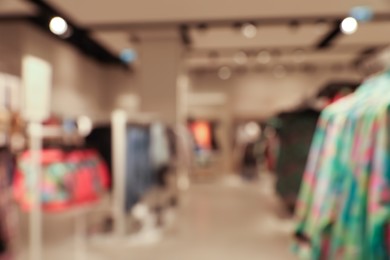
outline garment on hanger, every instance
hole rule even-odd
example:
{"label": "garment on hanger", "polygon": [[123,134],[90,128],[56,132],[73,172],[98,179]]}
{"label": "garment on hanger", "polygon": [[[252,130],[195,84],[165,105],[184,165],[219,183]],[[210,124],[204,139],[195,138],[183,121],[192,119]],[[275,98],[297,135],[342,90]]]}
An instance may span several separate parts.
{"label": "garment on hanger", "polygon": [[297,199],[301,182],[312,140],[320,113],[311,109],[304,109],[306,110],[297,111],[289,113],[285,113],[279,116],[279,125],[276,129],[280,140],[278,157],[276,161],[276,190],[279,195],[285,202],[289,208],[293,208]]}
{"label": "garment on hanger", "polygon": [[220,145],[218,141],[218,128],[220,127],[218,123],[216,122],[212,122],[211,125],[211,147],[213,151],[219,151],[220,149]]}
{"label": "garment on hanger", "polygon": [[151,164],[152,162],[154,168],[157,169],[161,167],[166,166],[169,164],[170,160],[170,151],[169,142],[166,130],[164,126],[160,123],[155,123],[151,125],[150,132],[150,148]]}
{"label": "garment on hanger", "polygon": [[173,128],[172,127],[168,127],[166,130],[167,138],[168,138],[170,154],[172,158],[176,158],[177,156],[178,145],[177,142],[177,137],[175,132]]}
{"label": "garment on hanger", "polygon": [[191,122],[190,127],[191,131],[194,136],[195,141],[198,148],[202,150],[209,150],[212,148],[211,145],[211,135],[212,135],[210,123],[209,123],[205,121],[196,121],[192,123]]}
{"label": "garment on hanger", "polygon": [[108,126],[99,126],[94,128],[91,132],[85,139],[86,146],[96,150],[98,151],[101,157],[105,162],[108,167],[111,181],[110,189],[112,189],[112,182],[113,184],[112,177],[113,168],[112,165],[112,130],[110,125],[106,125]]}
{"label": "garment on hanger", "polygon": [[[95,202],[101,198],[103,192],[108,188],[110,181],[107,166],[95,150],[85,149],[66,151],[59,149],[46,149],[41,151],[42,181],[41,199],[42,206],[45,211],[60,211],[69,209],[73,207]],[[31,209],[31,198],[33,191],[30,180],[31,172],[31,155],[30,151],[24,151],[18,158],[18,164],[13,185],[14,195],[17,202],[21,205],[22,209],[27,210]]]}
{"label": "garment on hanger", "polygon": [[155,123],[151,125],[150,133],[151,131],[150,150],[151,161],[153,168],[154,174],[156,177],[156,184],[165,188],[166,184],[167,176],[170,171],[170,166],[171,154],[170,145],[168,137],[168,133],[165,127],[160,123]]}
{"label": "garment on hanger", "polygon": [[128,212],[155,183],[155,178],[150,153],[150,132],[148,127],[144,126],[138,126],[134,125],[127,128],[127,153],[126,182],[126,204],[125,208]]}
{"label": "garment on hanger", "polygon": [[302,259],[351,259],[362,260],[371,259],[380,260],[390,259],[390,155],[390,90],[390,73],[388,72],[365,82],[354,94],[344,98],[325,109],[321,115],[312,145],[301,188],[296,214],[299,222],[296,230],[297,238],[297,251]]}

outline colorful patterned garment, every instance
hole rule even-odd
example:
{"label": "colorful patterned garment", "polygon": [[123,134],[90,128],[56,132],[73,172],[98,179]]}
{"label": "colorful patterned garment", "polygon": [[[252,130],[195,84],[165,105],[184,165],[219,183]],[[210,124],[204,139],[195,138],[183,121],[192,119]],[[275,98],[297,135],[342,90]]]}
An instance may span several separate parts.
{"label": "colorful patterned garment", "polygon": [[[42,207],[47,211],[59,211],[87,203],[95,202],[101,197],[101,193],[105,191],[109,186],[109,173],[106,165],[94,150],[75,150],[70,152],[66,152],[58,149],[47,149],[42,151],[41,155],[42,169],[43,167],[42,178],[42,192],[41,196],[42,202]],[[32,190],[31,183],[30,152],[26,151],[18,158],[18,167],[13,185],[15,198],[24,210],[29,210],[31,203],[31,196]]]}
{"label": "colorful patterned garment", "polygon": [[296,213],[299,223],[297,229],[297,237],[304,238],[297,241],[297,251],[301,258],[313,260],[317,259],[380,260],[390,259],[389,227],[390,219],[390,125],[389,119],[390,99],[390,73],[386,73],[364,83],[355,94],[349,96],[330,106],[324,110],[319,121],[311,149],[302,184]]}

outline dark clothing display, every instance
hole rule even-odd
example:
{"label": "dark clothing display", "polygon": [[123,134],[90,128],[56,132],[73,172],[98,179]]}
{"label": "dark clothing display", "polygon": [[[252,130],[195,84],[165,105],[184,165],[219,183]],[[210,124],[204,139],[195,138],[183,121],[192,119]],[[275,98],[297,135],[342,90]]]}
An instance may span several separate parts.
{"label": "dark clothing display", "polygon": [[258,166],[257,168],[258,160],[256,150],[257,143],[253,142],[252,143],[248,143],[245,148],[243,158],[242,157],[241,173],[242,177],[247,180],[251,180],[255,179],[258,175]]}
{"label": "dark clothing display", "polygon": [[211,124],[211,147],[213,151],[219,151],[220,148],[219,145],[217,138],[217,130],[219,126],[218,123],[214,122],[212,123]]}
{"label": "dark clothing display", "polygon": [[254,166],[257,164],[257,160],[256,156],[255,149],[256,144],[254,143],[249,143],[245,148],[243,159],[243,165],[246,166]]}
{"label": "dark clothing display", "polygon": [[176,135],[173,129],[168,127],[166,132],[169,144],[169,147],[170,153],[172,157],[176,157],[177,155],[177,146]]}
{"label": "dark clothing display", "polygon": [[[110,176],[110,180],[112,178],[111,174],[113,169],[112,166],[112,131],[110,126],[99,126],[101,127],[94,128],[90,134],[86,137],[85,141],[87,146],[98,151],[102,158],[105,162],[109,169]],[[110,189],[112,188],[110,184]]]}
{"label": "dark clothing display", "polygon": [[283,114],[279,116],[280,122],[279,127],[277,130],[280,141],[279,153],[276,165],[276,172],[277,178],[276,189],[278,193],[290,206],[294,204],[298,195],[301,182],[312,140],[320,113],[316,111],[308,109],[309,110],[298,111],[293,113]]}
{"label": "dark clothing display", "polygon": [[12,236],[13,231],[10,222],[10,215],[11,211],[10,207],[11,203],[11,178],[13,167],[13,162],[11,154],[7,148],[0,148],[0,260],[5,259],[9,259],[10,251],[10,243]]}
{"label": "dark clothing display", "polygon": [[161,166],[155,170],[156,180],[157,180],[157,184],[162,187],[166,187],[167,185],[167,177],[170,171],[170,167],[168,166]]}
{"label": "dark clothing display", "polygon": [[[125,191],[126,193],[125,210],[128,211],[142,198],[149,189],[155,185],[166,186],[166,176],[169,172],[169,168],[170,159],[176,152],[176,138],[175,134],[172,130],[168,129],[158,123],[150,125],[129,124],[127,127],[126,142],[126,162]],[[112,131],[110,126],[101,126],[94,129],[86,139],[87,146],[98,150],[112,172]]]}

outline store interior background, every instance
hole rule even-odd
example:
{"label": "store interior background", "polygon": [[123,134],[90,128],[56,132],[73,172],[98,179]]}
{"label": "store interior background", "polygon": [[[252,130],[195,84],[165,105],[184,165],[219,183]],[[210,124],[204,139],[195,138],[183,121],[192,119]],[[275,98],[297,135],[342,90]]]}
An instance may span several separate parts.
{"label": "store interior background", "polygon": [[[210,0],[206,1],[169,0],[165,1],[136,1],[116,0],[104,1],[72,0],[0,0],[0,73],[9,75],[18,81],[22,76],[22,59],[27,55],[37,56],[51,64],[53,71],[51,95],[51,114],[67,118],[88,117],[96,124],[109,122],[113,111],[121,109],[130,114],[145,113],[171,125],[184,125],[189,118],[220,122],[220,152],[214,156],[215,161],[210,167],[195,169],[180,169],[188,173],[192,182],[189,189],[179,196],[182,201],[177,211],[188,201],[188,193],[201,196],[202,192],[218,197],[220,187],[214,181],[237,176],[232,138],[235,122],[264,121],[282,112],[292,111],[310,99],[331,82],[361,82],[377,68],[370,63],[385,51],[390,41],[390,2],[386,0],[338,0],[318,1],[308,0],[290,1],[284,0],[262,1],[249,0],[233,1]],[[137,260],[157,259],[151,252],[155,249],[163,260],[192,259],[184,254],[179,256],[169,255],[170,244],[121,249],[117,259],[132,259],[132,253]],[[339,29],[340,21],[350,15],[351,8],[365,6],[375,14],[371,21],[359,22],[359,29],[353,35],[344,35]],[[249,220],[263,213],[262,200],[278,200],[275,196],[259,194],[256,187],[250,186],[254,191],[252,197],[244,194],[222,196],[221,201],[231,200],[231,204],[259,203],[258,211],[242,208]],[[293,254],[289,254],[289,243],[292,230],[287,230],[281,237],[282,243],[269,252],[270,259],[295,259]],[[54,36],[49,29],[50,19],[55,16],[63,17],[75,33],[69,37]],[[267,259],[260,239],[259,244],[238,252],[231,251],[232,259],[243,255],[242,259]],[[229,259],[221,253],[226,247],[221,243],[214,247],[202,245],[203,254],[195,255],[203,259]],[[73,245],[68,243],[66,248],[52,250],[52,256],[62,256],[67,259],[66,251]],[[116,250],[107,249],[104,253],[86,259],[102,259]],[[277,244],[274,237],[262,234],[266,242],[269,236],[272,244]],[[273,258],[280,248],[285,258]],[[211,221],[216,227],[215,232],[223,232],[224,228]],[[195,250],[189,246],[178,243],[178,247]],[[52,228],[56,226],[56,219],[48,221]],[[216,208],[219,202],[214,201],[208,206]],[[180,222],[181,214],[177,212],[176,221]],[[275,218],[282,218],[279,213],[275,213]],[[235,227],[239,238],[239,228]],[[244,203],[235,198],[241,197]]]}

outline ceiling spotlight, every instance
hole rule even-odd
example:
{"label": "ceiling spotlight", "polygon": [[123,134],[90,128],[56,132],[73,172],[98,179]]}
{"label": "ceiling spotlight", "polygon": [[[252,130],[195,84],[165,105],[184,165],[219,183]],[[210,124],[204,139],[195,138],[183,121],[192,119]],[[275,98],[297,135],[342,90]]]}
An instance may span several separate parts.
{"label": "ceiling spotlight", "polygon": [[358,23],[356,19],[352,17],[346,17],[342,22],[340,26],[341,31],[345,34],[348,35],[350,35],[356,32],[358,28]]}
{"label": "ceiling spotlight", "polygon": [[239,65],[245,65],[248,61],[248,55],[243,51],[241,51],[237,53],[234,56],[234,62]]}
{"label": "ceiling spotlight", "polygon": [[249,39],[253,39],[257,34],[257,28],[254,24],[250,23],[246,23],[241,27],[241,31],[244,36]]}
{"label": "ceiling spotlight", "polygon": [[50,31],[54,34],[60,36],[65,35],[68,30],[68,25],[66,21],[62,18],[57,16],[51,19],[49,25]]}
{"label": "ceiling spotlight", "polygon": [[257,58],[258,63],[262,64],[266,64],[270,62],[271,60],[271,54],[267,51],[263,50],[258,53]]}
{"label": "ceiling spotlight", "polygon": [[231,77],[232,73],[231,69],[229,67],[225,66],[219,69],[218,74],[219,78],[223,80],[227,80]]}

